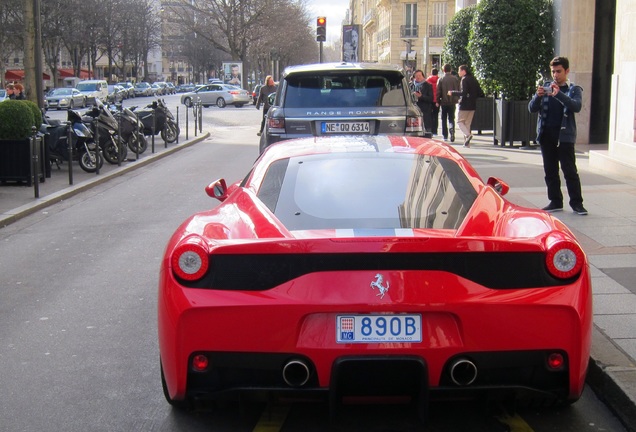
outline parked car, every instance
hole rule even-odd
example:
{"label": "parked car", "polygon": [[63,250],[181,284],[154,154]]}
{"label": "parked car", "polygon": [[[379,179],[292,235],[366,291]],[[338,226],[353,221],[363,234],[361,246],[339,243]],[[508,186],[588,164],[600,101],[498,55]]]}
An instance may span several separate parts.
{"label": "parked car", "polygon": [[138,82],[140,83],[136,83],[134,87],[136,96],[152,96],[153,92],[152,88],[150,84],[146,82]]}
{"label": "parked car", "polygon": [[68,88],[54,88],[47,93],[45,98],[47,109],[67,109],[82,108],[87,105],[87,96],[75,88]]}
{"label": "parked car", "polygon": [[158,83],[153,83],[149,86],[152,88],[152,94],[155,96],[163,96],[164,94],[164,89],[162,85]]}
{"label": "parked car", "polygon": [[0,89],[0,102],[4,101],[5,100],[9,99],[7,93],[5,89]]}
{"label": "parked car", "polygon": [[260,90],[262,86],[262,84],[259,84],[255,86],[252,92],[252,104],[255,105],[256,105],[259,95]]}
{"label": "parked car", "polygon": [[264,394],[280,392],[304,398],[317,394],[338,401],[363,387],[365,396],[375,396],[388,386],[394,396],[425,404],[429,398],[503,399],[513,407],[515,399],[536,403],[570,404],[581,397],[590,355],[593,313],[590,270],[583,248],[566,225],[545,211],[518,206],[504,199],[508,184],[493,176],[485,182],[467,160],[451,146],[431,138],[361,134],[287,140],[268,147],[245,177],[229,186],[224,179],[214,180],[205,190],[222,204],[188,218],[169,239],[161,266],[158,296],[158,333],[164,395],[172,405],[185,405],[193,398],[250,392]]}
{"label": "parked car", "polygon": [[368,135],[393,135],[424,136],[422,116],[409,89],[407,80],[401,68],[396,66],[373,63],[322,63],[309,65],[295,66],[285,69],[267,116],[264,133],[261,135],[260,146],[261,153],[268,145],[282,140],[312,136],[345,134]]}
{"label": "parked car", "polygon": [[133,84],[129,82],[120,82],[116,84],[119,85],[123,87],[127,92],[127,98],[134,98],[135,96],[135,89]]}
{"label": "parked car", "polygon": [[108,85],[106,81],[97,79],[98,80],[83,80],[78,83],[76,88],[86,96],[86,103],[91,105],[95,105],[98,101],[103,102],[107,100],[108,94]]}
{"label": "parked car", "polygon": [[250,93],[246,90],[235,86],[224,84],[210,84],[203,85],[194,91],[186,93],[181,96],[181,103],[187,106],[192,106],[192,104],[200,101],[204,107],[215,105],[222,109],[228,105],[233,105],[237,107],[241,107],[250,102]]}
{"label": "parked car", "polygon": [[128,97],[128,91],[123,87],[119,85],[108,85],[108,97],[107,99],[109,103],[119,103]]}
{"label": "parked car", "polygon": [[171,82],[166,82],[167,95],[168,94],[176,94],[176,89],[175,85]]}

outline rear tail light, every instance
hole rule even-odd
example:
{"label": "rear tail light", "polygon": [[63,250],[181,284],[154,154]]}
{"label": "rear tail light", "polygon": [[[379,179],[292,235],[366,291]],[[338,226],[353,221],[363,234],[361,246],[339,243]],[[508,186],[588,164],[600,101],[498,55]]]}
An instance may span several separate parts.
{"label": "rear tail light", "polygon": [[207,357],[207,356],[200,354],[199,355],[195,355],[192,360],[192,369],[197,372],[203,372],[207,369],[209,365],[209,361]]}
{"label": "rear tail light", "polygon": [[578,274],[582,269],[584,262],[584,253],[578,244],[563,235],[556,235],[553,233],[547,239],[546,244],[547,248],[546,259],[546,263],[549,273],[555,277],[561,279],[568,279]]}
{"label": "rear tail light", "polygon": [[237,95],[241,93],[238,91],[229,91],[228,93],[233,95]]}
{"label": "rear tail light", "polygon": [[183,241],[180,245],[175,248],[171,258],[171,263],[173,271],[180,278],[189,281],[194,281],[199,279],[205,275],[209,266],[209,252],[203,239],[197,236],[192,236]]}
{"label": "rear tail light", "polygon": [[563,354],[556,352],[555,353],[551,353],[548,355],[547,362],[548,369],[551,370],[555,371],[563,369],[565,366],[565,360]]}
{"label": "rear tail light", "polygon": [[276,129],[284,129],[285,127],[285,120],[281,118],[269,118],[268,120],[268,124],[269,128]]}
{"label": "rear tail light", "polygon": [[422,127],[422,118],[419,116],[410,116],[406,118],[406,132],[418,132],[423,130]]}

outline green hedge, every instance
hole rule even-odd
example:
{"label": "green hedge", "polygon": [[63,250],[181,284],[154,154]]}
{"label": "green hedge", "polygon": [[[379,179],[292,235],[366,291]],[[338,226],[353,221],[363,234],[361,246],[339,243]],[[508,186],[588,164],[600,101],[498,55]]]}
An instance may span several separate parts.
{"label": "green hedge", "polygon": [[[41,114],[36,104],[30,101],[18,100],[6,100],[0,104],[0,139],[5,140],[18,140],[28,138],[32,136],[32,127],[36,126],[39,130],[42,120]],[[35,111],[33,108],[35,105]]]}

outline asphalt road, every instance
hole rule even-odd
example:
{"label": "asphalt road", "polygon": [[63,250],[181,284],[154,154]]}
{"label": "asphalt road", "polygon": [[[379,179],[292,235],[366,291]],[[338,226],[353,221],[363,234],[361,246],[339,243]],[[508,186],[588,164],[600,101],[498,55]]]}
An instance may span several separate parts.
{"label": "asphalt road", "polygon": [[[204,110],[204,121],[211,138],[83,193],[23,219],[0,230],[0,404],[0,431],[319,431],[330,430],[357,431],[506,431],[524,432],[624,431],[619,422],[588,388],[582,399],[571,407],[559,409],[521,409],[515,414],[471,402],[432,403],[426,428],[420,424],[414,410],[406,406],[345,406],[336,422],[330,422],[326,403],[287,404],[282,402],[198,406],[193,412],[185,413],[174,410],[164,401],[160,382],[156,327],[156,289],[159,265],[168,236],[190,214],[217,204],[202,190],[208,182],[221,176],[231,181],[242,178],[258,154],[257,130],[261,114],[251,106],[220,109],[215,107]],[[477,170],[489,171],[495,162],[503,169],[516,169],[502,161],[473,158]],[[177,105],[176,95],[165,98],[171,108]],[[142,98],[131,102],[140,106]]]}

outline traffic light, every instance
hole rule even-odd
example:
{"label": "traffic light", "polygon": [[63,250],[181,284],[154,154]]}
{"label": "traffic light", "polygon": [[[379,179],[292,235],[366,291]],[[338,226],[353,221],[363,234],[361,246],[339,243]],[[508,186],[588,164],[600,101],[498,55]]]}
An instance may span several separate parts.
{"label": "traffic light", "polygon": [[316,40],[320,42],[322,42],[326,41],[326,25],[327,21],[326,17],[319,17],[317,18],[316,31]]}

